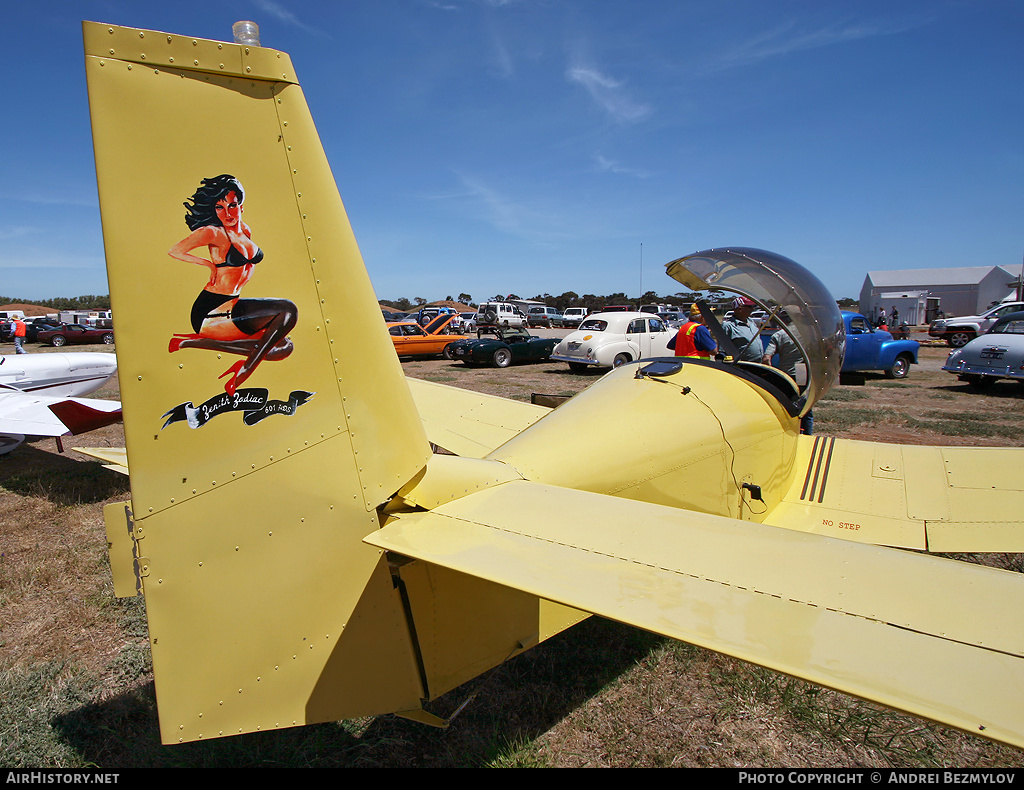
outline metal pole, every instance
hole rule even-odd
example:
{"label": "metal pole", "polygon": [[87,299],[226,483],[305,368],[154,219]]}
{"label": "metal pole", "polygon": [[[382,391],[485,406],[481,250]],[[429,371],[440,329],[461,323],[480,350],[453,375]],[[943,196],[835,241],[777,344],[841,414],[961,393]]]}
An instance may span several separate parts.
{"label": "metal pole", "polygon": [[643,246],[641,241],[640,246],[640,291],[637,305],[637,309],[639,309],[643,294],[642,281],[643,272],[642,265],[642,248]]}

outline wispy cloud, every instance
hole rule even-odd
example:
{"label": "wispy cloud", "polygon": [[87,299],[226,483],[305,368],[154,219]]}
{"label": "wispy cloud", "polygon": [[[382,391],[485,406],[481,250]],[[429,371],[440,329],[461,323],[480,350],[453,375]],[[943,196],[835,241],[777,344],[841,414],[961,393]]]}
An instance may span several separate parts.
{"label": "wispy cloud", "polygon": [[423,0],[427,6],[433,7],[445,11],[460,11],[465,5],[475,6],[482,5],[497,8],[521,2],[521,0],[456,0],[449,2],[442,0]]}
{"label": "wispy cloud", "polygon": [[[26,192],[14,187],[0,189],[0,204],[3,208],[3,219],[12,222],[24,211],[37,211],[37,206],[52,206],[72,208],[98,209],[99,204],[98,197],[94,190],[90,191],[87,184],[75,184],[67,187],[64,191],[58,190],[51,192],[38,191]],[[4,234],[4,229],[0,227],[0,236]]]}
{"label": "wispy cloud", "polygon": [[0,251],[0,270],[26,270],[30,272],[45,269],[72,270],[82,270],[95,269],[103,271],[103,257],[64,255],[55,255],[42,249],[30,248]]}
{"label": "wispy cloud", "polygon": [[569,68],[566,72],[567,79],[584,87],[595,102],[617,122],[630,123],[640,121],[651,113],[651,109],[648,105],[636,102],[627,92],[624,81],[615,79],[602,73],[597,69],[589,66],[577,65]]}
{"label": "wispy cloud", "polygon": [[617,161],[608,159],[600,154],[594,155],[598,171],[631,176],[638,178],[646,178],[650,177],[650,173],[641,169],[626,167]]}
{"label": "wispy cloud", "polygon": [[34,236],[42,232],[40,228],[28,226],[15,226],[11,227],[0,227],[0,241],[3,241]]}
{"label": "wispy cloud", "polygon": [[98,208],[98,199],[95,195],[83,197],[69,194],[57,194],[53,195],[43,194],[20,194],[15,197],[7,197],[12,201],[38,205],[75,206],[79,207]]}
{"label": "wispy cloud", "polygon": [[509,78],[513,76],[515,72],[513,60],[504,42],[496,32],[492,31],[492,39],[493,43],[492,56],[493,64],[490,73],[501,78]]}
{"label": "wispy cloud", "polygon": [[316,35],[324,36],[328,35],[325,30],[313,27],[304,23],[289,10],[273,0],[253,0],[254,4],[262,11],[287,24],[291,25],[308,33]]}
{"label": "wispy cloud", "polygon": [[709,59],[702,71],[707,74],[749,66],[769,59],[781,57],[797,52],[821,48],[874,37],[895,35],[925,24],[929,21],[923,18],[904,18],[897,20],[888,20],[872,22],[855,22],[841,21],[817,27],[810,27],[795,20],[787,22],[722,51],[717,56]]}
{"label": "wispy cloud", "polygon": [[505,233],[536,242],[549,242],[569,237],[558,218],[558,212],[549,207],[535,207],[524,201],[512,197],[475,176],[460,173],[456,174],[463,190],[454,197],[469,201],[480,218]]}

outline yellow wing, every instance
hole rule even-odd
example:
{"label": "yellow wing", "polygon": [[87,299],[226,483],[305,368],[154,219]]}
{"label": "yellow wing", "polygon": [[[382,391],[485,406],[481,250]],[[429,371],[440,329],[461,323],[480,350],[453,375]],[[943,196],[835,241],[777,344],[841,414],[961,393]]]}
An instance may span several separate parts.
{"label": "yellow wing", "polygon": [[1024,531],[1019,520],[1024,484],[1019,471],[1024,464],[1024,449],[908,446],[801,435],[797,449],[795,480],[780,504],[768,514],[763,523],[850,540],[940,552],[1024,552]]}
{"label": "yellow wing", "polygon": [[1016,691],[1024,681],[1024,578],[1014,573],[590,493],[512,480],[423,512],[403,513],[364,540],[380,548],[683,640],[950,725],[1024,747],[1024,717]]}

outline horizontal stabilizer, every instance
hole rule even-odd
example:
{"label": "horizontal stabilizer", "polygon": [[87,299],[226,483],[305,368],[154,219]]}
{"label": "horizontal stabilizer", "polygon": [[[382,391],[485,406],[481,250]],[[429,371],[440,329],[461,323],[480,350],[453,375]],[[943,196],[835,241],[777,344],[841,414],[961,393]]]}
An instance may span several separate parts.
{"label": "horizontal stabilizer", "polygon": [[105,467],[121,474],[129,475],[126,448],[102,447],[75,447],[74,450],[82,454],[96,459],[102,462]]}
{"label": "horizontal stabilizer", "polygon": [[[120,406],[118,402],[93,399],[55,397],[10,390],[0,392],[0,433],[20,434],[30,436],[61,436],[70,432],[79,433],[120,421]],[[60,417],[54,410],[54,406],[62,411]],[[65,415],[71,424],[61,421]]]}
{"label": "horizontal stabilizer", "polygon": [[1019,574],[638,502],[522,481],[510,482],[455,500],[432,511],[404,514],[365,539],[369,544],[717,651],[975,733],[1024,747],[1024,721],[1015,690],[1024,680],[1024,581]]}
{"label": "horizontal stabilizer", "polygon": [[408,383],[428,438],[432,443],[460,456],[482,458],[551,411],[549,408],[521,402],[417,379],[409,378]]}
{"label": "horizontal stabilizer", "polygon": [[95,404],[89,406],[86,402],[79,400],[63,400],[56,403],[50,404],[49,408],[74,436],[103,427],[122,422],[122,412],[119,404],[112,403],[113,409],[97,408]]}

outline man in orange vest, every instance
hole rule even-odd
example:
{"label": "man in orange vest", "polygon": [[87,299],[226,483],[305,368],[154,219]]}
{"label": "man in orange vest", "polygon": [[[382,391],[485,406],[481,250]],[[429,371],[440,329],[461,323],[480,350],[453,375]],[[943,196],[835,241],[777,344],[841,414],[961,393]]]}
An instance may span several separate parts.
{"label": "man in orange vest", "polygon": [[703,324],[699,309],[694,304],[690,310],[689,320],[681,325],[673,344],[675,356],[707,359],[711,359],[717,347],[709,331]]}
{"label": "man in orange vest", "polygon": [[25,322],[19,318],[15,317],[12,322],[13,326],[13,330],[15,350],[16,354],[23,354],[27,353],[23,347],[23,343],[27,333],[27,328]]}

